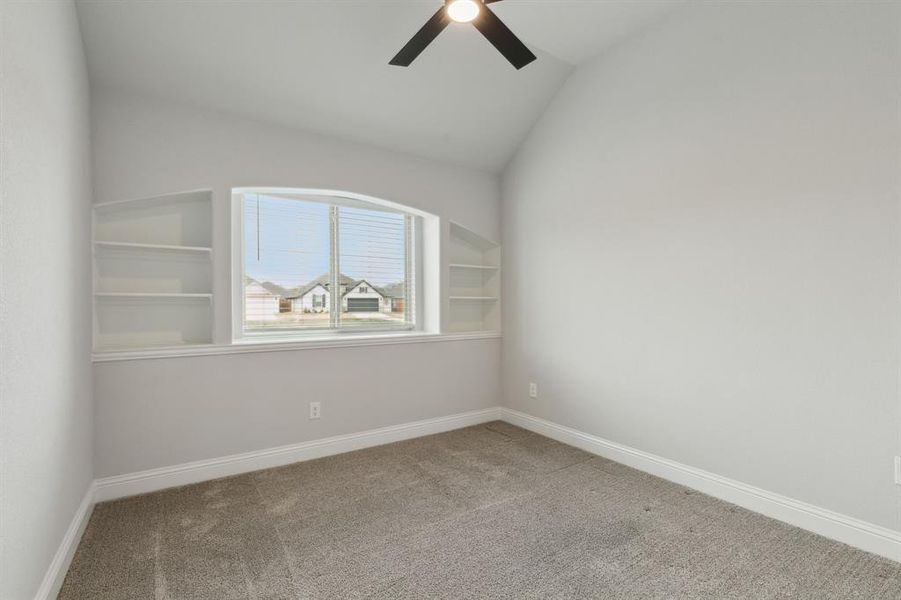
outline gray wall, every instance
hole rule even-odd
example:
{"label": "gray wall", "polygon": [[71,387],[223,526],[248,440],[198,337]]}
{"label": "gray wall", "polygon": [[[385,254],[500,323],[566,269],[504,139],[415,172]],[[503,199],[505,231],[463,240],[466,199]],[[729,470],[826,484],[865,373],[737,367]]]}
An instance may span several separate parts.
{"label": "gray wall", "polygon": [[[283,445],[497,405],[500,401],[500,343],[498,339],[404,345],[106,363],[95,364],[96,466],[98,478]],[[227,342],[230,310],[230,188],[243,186],[276,186],[338,189],[362,193],[409,205],[455,220],[491,238],[499,238],[499,179],[494,175],[383,150],[111,90],[95,90],[93,113],[95,202],[99,202],[207,187],[214,189],[214,283],[217,342]],[[308,421],[308,401],[322,400],[322,420]]]}
{"label": "gray wall", "polygon": [[[114,475],[279,446],[494,406],[500,403],[500,340],[496,339],[359,347],[106,363],[96,364],[97,442],[97,476]],[[308,402],[322,402],[322,420],[308,420]]]}
{"label": "gray wall", "polygon": [[0,513],[2,517],[0,560],[0,597],[18,600],[34,595],[92,479],[92,428],[90,344],[91,320],[89,114],[89,95],[82,46],[74,8],[70,2],[12,2],[0,3],[0,225],[0,477]]}
{"label": "gray wall", "polygon": [[[504,289],[504,388],[506,405],[602,437],[883,526],[900,529],[901,489],[892,482],[892,456],[899,453],[899,345],[901,341],[899,179],[901,173],[900,4],[853,3],[710,3],[688,8],[576,71],[543,116],[505,174],[503,199]],[[579,305],[562,311],[556,297],[534,291],[563,289]],[[539,383],[539,399],[528,398],[528,381]]]}

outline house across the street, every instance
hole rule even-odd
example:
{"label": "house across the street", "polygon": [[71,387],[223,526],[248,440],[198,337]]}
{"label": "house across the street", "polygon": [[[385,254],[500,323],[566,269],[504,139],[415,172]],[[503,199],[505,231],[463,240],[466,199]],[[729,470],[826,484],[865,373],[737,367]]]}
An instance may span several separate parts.
{"label": "house across the street", "polygon": [[267,321],[274,320],[278,317],[279,311],[279,297],[273,294],[268,287],[249,277],[245,277],[245,317],[247,321]]}
{"label": "house across the street", "polygon": [[[246,320],[251,321],[276,320],[280,313],[328,313],[331,283],[327,273],[304,285],[294,288],[286,288],[268,281],[261,282],[249,277],[245,278],[245,304]],[[342,312],[387,313],[404,311],[404,283],[396,283],[383,287],[376,286],[364,279],[357,280],[342,274],[339,276]]]}

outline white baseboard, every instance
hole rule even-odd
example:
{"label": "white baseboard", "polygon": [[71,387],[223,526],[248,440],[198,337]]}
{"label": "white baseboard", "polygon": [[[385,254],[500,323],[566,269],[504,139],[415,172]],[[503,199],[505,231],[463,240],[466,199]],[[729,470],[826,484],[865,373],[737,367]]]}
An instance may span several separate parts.
{"label": "white baseboard", "polygon": [[51,600],[56,598],[62,585],[71,562],[88,522],[94,506],[94,481],[89,486],[47,570],[35,596],[35,600]]}
{"label": "white baseboard", "polygon": [[508,408],[494,407],[485,409],[279,447],[96,480],[90,498],[86,496],[41,587],[43,598],[61,584],[67,567],[87,520],[93,501],[100,502],[293,463],[443,432],[500,419],[548,437],[697,490],[748,509],[850,545],[901,562],[901,533],[648,453]]}
{"label": "white baseboard", "polygon": [[508,408],[500,408],[501,420],[603,457],[680,484],[773,518],[884,557],[901,562],[901,533],[730,479],[601,438]]}
{"label": "white baseboard", "polygon": [[177,465],[117,476],[96,479],[95,499],[99,502],[195,483],[337,454],[443,432],[499,419],[500,407],[485,409],[387,427],[284,446]]}

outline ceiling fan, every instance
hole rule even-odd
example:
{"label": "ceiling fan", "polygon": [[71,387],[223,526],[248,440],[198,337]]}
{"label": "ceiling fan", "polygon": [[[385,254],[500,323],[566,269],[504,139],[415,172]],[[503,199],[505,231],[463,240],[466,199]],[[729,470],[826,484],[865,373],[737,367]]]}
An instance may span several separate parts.
{"label": "ceiling fan", "polygon": [[423,51],[452,21],[460,23],[472,23],[497,50],[518,70],[535,60],[535,56],[486,5],[501,0],[445,0],[443,5],[413,37],[390,62],[391,65],[408,67]]}

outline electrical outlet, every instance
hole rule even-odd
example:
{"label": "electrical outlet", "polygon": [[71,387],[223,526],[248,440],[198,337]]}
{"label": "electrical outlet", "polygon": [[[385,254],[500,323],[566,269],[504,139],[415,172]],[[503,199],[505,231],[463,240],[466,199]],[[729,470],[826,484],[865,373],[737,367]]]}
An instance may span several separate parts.
{"label": "electrical outlet", "polygon": [[901,456],[894,456],[894,481],[896,485],[901,485]]}
{"label": "electrical outlet", "polygon": [[538,393],[537,384],[535,383],[530,383],[529,386],[529,396],[532,398],[536,398],[538,397]]}
{"label": "electrical outlet", "polygon": [[321,402],[309,402],[309,419],[314,420],[320,418],[321,414]]}

